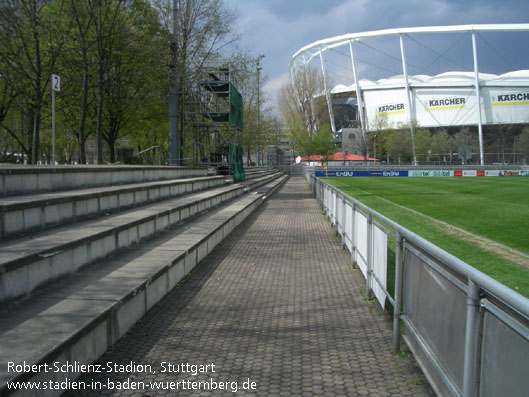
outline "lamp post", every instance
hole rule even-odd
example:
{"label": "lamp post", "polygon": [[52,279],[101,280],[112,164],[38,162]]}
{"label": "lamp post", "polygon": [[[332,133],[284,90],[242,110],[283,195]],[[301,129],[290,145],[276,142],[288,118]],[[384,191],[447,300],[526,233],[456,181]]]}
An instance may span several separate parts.
{"label": "lamp post", "polygon": [[377,136],[375,133],[374,138],[374,159],[373,161],[375,166],[376,164],[376,140]]}
{"label": "lamp post", "polygon": [[169,161],[170,165],[180,165],[180,136],[178,128],[178,67],[177,60],[178,46],[177,42],[178,30],[178,4],[177,0],[173,0],[172,7],[172,29],[171,58],[171,72],[170,83],[169,106],[169,137],[168,141],[169,157]]}
{"label": "lamp post", "polygon": [[261,59],[265,57],[266,56],[262,53],[261,52],[257,58],[257,166],[261,165],[260,164],[260,72],[262,68],[260,64]]}
{"label": "lamp post", "polygon": [[52,103],[52,147],[51,162],[54,167],[56,165],[55,146],[55,92],[60,92],[60,76],[52,74],[51,77],[51,81]]}

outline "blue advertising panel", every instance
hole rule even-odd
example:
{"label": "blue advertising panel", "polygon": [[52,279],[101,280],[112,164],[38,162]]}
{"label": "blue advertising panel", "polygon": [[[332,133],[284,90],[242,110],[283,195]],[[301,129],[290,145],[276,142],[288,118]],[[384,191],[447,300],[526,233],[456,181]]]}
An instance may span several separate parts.
{"label": "blue advertising panel", "polygon": [[408,171],[393,171],[388,171],[316,171],[315,174],[316,177],[408,177]]}

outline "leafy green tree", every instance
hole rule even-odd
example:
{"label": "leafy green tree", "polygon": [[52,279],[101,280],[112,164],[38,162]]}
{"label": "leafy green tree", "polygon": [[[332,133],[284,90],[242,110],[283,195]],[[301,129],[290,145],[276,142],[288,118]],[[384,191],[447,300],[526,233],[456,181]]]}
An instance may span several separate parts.
{"label": "leafy green tree", "polygon": [[6,73],[8,67],[7,63],[7,59],[3,56],[2,51],[3,47],[0,45],[0,149],[3,149],[2,158],[7,159],[8,154],[19,152],[21,147],[23,152],[27,152],[23,138],[21,134],[17,133],[17,128],[11,126],[15,118],[17,107],[18,97],[21,93],[15,88],[16,81],[11,80],[10,75]]}
{"label": "leafy green tree", "polygon": [[[387,115],[382,116],[377,116],[374,121],[374,125],[373,128],[376,132],[377,140],[377,158],[382,158],[386,157],[386,160],[389,164],[389,154],[387,148],[387,143],[389,136],[395,131],[390,125]],[[368,146],[364,144],[363,149],[364,156],[367,157],[368,151]],[[371,140],[375,139],[372,137],[376,134],[371,134]],[[373,145],[372,141],[369,145]]]}
{"label": "leafy green tree", "polygon": [[311,152],[307,152],[308,145],[306,141],[310,140],[310,135],[307,130],[305,122],[302,118],[302,114],[298,114],[296,118],[292,117],[287,125],[286,123],[286,128],[288,132],[288,138],[292,145],[292,150],[300,153],[304,155],[309,155]]}
{"label": "leafy green tree", "polygon": [[116,160],[116,141],[130,134],[142,120],[148,119],[152,125],[164,122],[164,113],[153,111],[151,104],[155,103],[163,110],[164,105],[159,94],[163,90],[168,77],[167,70],[164,66],[168,60],[167,36],[164,35],[158,22],[157,15],[148,2],[141,0],[135,0],[116,22],[114,40],[113,45],[120,50],[115,50],[109,60],[110,67],[107,73],[107,81],[104,87],[104,95],[106,99],[104,109],[104,124],[103,137],[109,148],[110,160],[113,164]]}
{"label": "leafy green tree", "polygon": [[389,157],[393,158],[393,161],[397,163],[406,162],[410,161],[412,155],[412,151],[411,138],[409,131],[405,130],[394,130],[385,138],[385,148]]}
{"label": "leafy green tree", "polygon": [[95,56],[97,68],[97,122],[96,126],[97,146],[97,163],[103,163],[103,141],[104,105],[105,85],[109,82],[108,73],[111,69],[111,60],[114,53],[120,50],[116,43],[119,42],[119,32],[117,32],[120,17],[125,10],[125,0],[88,0],[88,12],[93,21],[93,26],[95,45]]}
{"label": "leafy green tree", "polygon": [[95,56],[94,52],[95,42],[93,31],[94,27],[94,19],[87,1],[68,0],[64,7],[65,17],[72,23],[64,24],[65,48],[64,56],[59,59],[59,67],[66,84],[64,84],[59,99],[62,103],[60,108],[64,114],[63,121],[67,127],[76,138],[78,143],[80,163],[85,164],[87,160],[86,153],[86,142],[93,129],[86,126],[92,122],[95,99],[93,87],[93,82],[97,72],[93,66],[95,62]]}
{"label": "leafy green tree", "polygon": [[438,159],[440,161],[446,161],[446,155],[450,149],[450,138],[445,130],[442,129],[437,131],[432,134],[432,153],[433,157]]}
{"label": "leafy green tree", "polygon": [[[87,161],[87,143],[92,144],[95,136],[98,162],[103,162],[104,141],[108,147],[109,161],[115,161],[115,148],[121,144],[131,145],[138,151],[157,145],[167,152],[167,94],[171,57],[170,48],[171,36],[169,26],[172,0],[4,0],[0,5],[0,131],[0,143],[2,151],[21,151],[30,156],[33,163],[44,157],[48,158],[51,150],[50,73],[61,76],[61,92],[56,95],[56,134],[57,152],[62,161],[71,162],[77,157],[82,164]],[[178,68],[181,86],[180,95],[185,95],[184,82],[195,79],[204,68],[219,57],[225,46],[237,39],[232,29],[236,16],[221,0],[177,0],[178,9],[177,54],[173,61]],[[209,134],[199,134],[189,129],[182,129],[182,144],[187,138],[189,147],[208,147]],[[279,130],[265,105],[265,96],[262,94],[263,114],[263,132]],[[245,65],[249,70],[248,87],[255,93],[255,67]],[[255,117],[255,107],[248,106],[248,121]],[[247,134],[251,147],[256,145],[250,127]],[[263,136],[263,144],[273,141],[275,135]],[[251,64],[252,59],[242,59],[241,63]]]}
{"label": "leafy green tree", "polygon": [[[50,76],[55,70],[56,61],[62,49],[61,36],[58,31],[56,21],[61,19],[63,0],[51,2],[44,0],[4,0],[0,8],[0,41],[2,45],[3,69],[1,73],[10,81],[20,82],[10,87],[15,89],[18,97],[21,98],[20,110],[28,120],[25,127],[29,130],[18,134],[4,124],[4,129],[9,132],[27,154],[31,154],[31,163],[36,163],[39,157],[39,148],[41,124],[46,100],[45,95],[48,91],[50,80]],[[32,136],[31,140],[27,140],[24,136]]]}
{"label": "leafy green tree", "polygon": [[312,141],[312,152],[316,154],[320,154],[326,156],[330,154],[335,148],[335,144],[333,138],[333,134],[331,128],[329,124],[325,124],[317,130],[313,140]]}
{"label": "leafy green tree", "polygon": [[516,145],[517,149],[516,150],[523,153],[524,163],[525,164],[527,164],[527,161],[529,157],[529,127],[525,127],[522,131],[520,135],[518,137],[516,141]]}
{"label": "leafy green tree", "polygon": [[296,131],[299,132],[295,137],[295,141],[302,154],[308,155],[317,154],[325,156],[331,154],[335,149],[335,145],[331,128],[329,124],[324,124],[311,136],[304,130],[300,128]]}
{"label": "leafy green tree", "polygon": [[432,148],[432,136],[429,130],[424,128],[419,128],[414,131],[415,144],[417,160],[421,162],[429,161],[430,156]]}

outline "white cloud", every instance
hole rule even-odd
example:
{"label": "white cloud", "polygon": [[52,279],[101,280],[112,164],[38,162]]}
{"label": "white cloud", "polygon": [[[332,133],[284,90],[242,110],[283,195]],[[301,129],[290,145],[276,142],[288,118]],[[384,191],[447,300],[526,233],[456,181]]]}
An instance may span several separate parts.
{"label": "white cloud", "polygon": [[281,87],[285,84],[290,81],[290,77],[289,73],[284,73],[280,75],[272,78],[267,81],[263,88],[266,93],[267,93],[271,100],[272,105],[272,109],[279,115],[278,106],[278,93]]}
{"label": "white cloud", "polygon": [[[243,37],[241,45],[251,50],[254,55],[265,53],[266,57],[263,61],[263,74],[268,76],[269,80],[264,87],[275,104],[278,88],[289,79],[288,64],[293,54],[301,48],[315,41],[343,34],[391,28],[482,23],[522,23],[528,14],[525,0],[506,0],[501,6],[491,0],[365,0],[226,0],[230,6],[238,9],[240,16],[238,23],[238,29]],[[421,55],[421,46],[416,43],[409,43],[409,58],[416,56],[430,57],[433,61],[437,56],[431,54]],[[517,67],[529,69],[528,56],[517,53],[512,54],[519,62],[512,61]],[[400,73],[400,62],[385,58],[388,63],[385,67]],[[360,77],[376,79],[375,69],[360,65],[361,71],[372,72]],[[467,60],[455,54],[450,54],[457,62]],[[500,46],[499,51],[508,59],[507,49]],[[394,44],[381,47],[385,51],[392,51]],[[412,70],[411,73],[426,73],[419,70]],[[486,49],[483,44],[479,50],[483,53]],[[427,66],[431,63],[428,58],[423,64]],[[447,47],[442,47],[437,50],[441,52]],[[461,45],[466,47],[468,43],[464,41]],[[399,59],[400,51],[394,54]]]}
{"label": "white cloud", "polygon": [[284,73],[276,77],[269,79],[263,88],[267,92],[271,94],[274,93],[278,92],[281,87],[282,86],[290,80],[290,76],[289,73]]}

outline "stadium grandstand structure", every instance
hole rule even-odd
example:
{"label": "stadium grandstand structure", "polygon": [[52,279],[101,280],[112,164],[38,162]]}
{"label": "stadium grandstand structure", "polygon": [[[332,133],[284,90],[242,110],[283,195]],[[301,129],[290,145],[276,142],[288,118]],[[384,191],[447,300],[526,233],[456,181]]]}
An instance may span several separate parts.
{"label": "stadium grandstand structure", "polygon": [[[484,164],[483,125],[516,124],[529,123],[529,66],[526,59],[520,59],[523,66],[517,69],[496,47],[500,46],[507,52],[509,45],[502,45],[497,36],[519,34],[529,34],[529,24],[496,24],[491,25],[469,25],[405,28],[353,33],[317,41],[304,47],[294,54],[290,63],[290,73],[293,84],[306,84],[307,72],[310,68],[317,69],[322,76],[322,87],[312,95],[312,100],[325,95],[332,129],[337,136],[341,126],[335,123],[337,104],[341,104],[347,97],[356,109],[353,113],[359,120],[364,141],[368,132],[380,130],[381,126],[393,128],[409,127],[415,158],[414,127],[442,127],[477,126],[479,138],[480,160]],[[492,63],[490,58],[500,59],[509,68],[501,73],[496,72],[499,68]],[[484,43],[482,54],[478,59],[477,37]],[[374,71],[377,79],[364,78],[365,73]],[[416,68],[420,73],[411,75],[407,70]],[[452,60],[449,55],[451,51],[458,61]],[[492,69],[496,73],[483,73]],[[449,37],[444,42],[438,38]],[[494,54],[492,58],[485,49]],[[499,44],[492,46],[491,41]]]}

